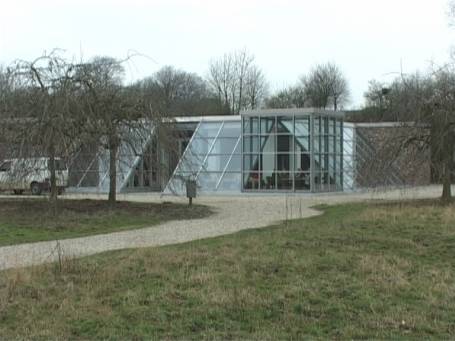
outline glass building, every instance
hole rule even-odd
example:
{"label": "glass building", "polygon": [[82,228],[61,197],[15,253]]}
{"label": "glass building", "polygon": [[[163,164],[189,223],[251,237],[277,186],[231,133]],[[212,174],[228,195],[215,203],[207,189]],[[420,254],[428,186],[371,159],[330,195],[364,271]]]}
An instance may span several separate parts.
{"label": "glass building", "polygon": [[249,192],[276,192],[283,191],[322,192],[339,191],[343,190],[343,124],[341,112],[312,109],[274,109],[245,112],[242,117],[242,190]]}
{"label": "glass building", "polygon": [[241,189],[241,123],[240,116],[220,116],[216,117],[202,117],[191,138],[180,160],[164,191],[167,194],[175,193],[179,194],[185,192],[185,182],[188,180],[196,180],[200,192],[216,193],[239,193]]}
{"label": "glass building", "polygon": [[[199,193],[216,194],[236,194],[254,192],[324,192],[353,190],[355,186],[355,142],[356,136],[354,127],[343,123],[343,114],[339,112],[306,108],[304,109],[274,109],[247,111],[240,115],[193,117],[176,118],[173,124],[176,135],[168,137],[174,141],[173,154],[159,146],[160,138],[155,138],[156,129],[148,129],[148,134],[138,134],[137,143],[125,145],[120,148],[117,165],[117,187],[120,192],[142,191],[159,192],[166,194],[184,194],[186,180],[196,180]],[[73,167],[74,181],[73,190],[104,192],[108,192],[108,155],[106,149],[94,149],[94,153],[77,158]]]}

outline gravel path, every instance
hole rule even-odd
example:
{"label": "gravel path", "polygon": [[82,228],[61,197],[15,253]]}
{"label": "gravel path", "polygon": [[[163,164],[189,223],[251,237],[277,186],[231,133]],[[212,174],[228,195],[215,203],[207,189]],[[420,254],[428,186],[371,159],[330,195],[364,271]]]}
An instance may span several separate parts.
{"label": "gravel path", "polygon": [[[363,201],[373,199],[386,199],[436,197],[440,192],[440,188],[436,186],[407,190],[399,190],[384,192],[342,194],[298,195],[299,194],[283,195],[208,196],[197,198],[195,202],[211,206],[216,213],[207,218],[182,221],[172,221],[147,228],[64,240],[32,243],[0,247],[0,270],[11,268],[35,265],[55,261],[62,257],[80,257],[110,250],[173,244],[228,234],[246,229],[264,227],[282,220],[309,217],[321,213],[309,207],[322,203],[331,204],[355,201]],[[119,200],[158,202],[162,201],[187,202],[183,198],[169,197],[160,198],[158,195],[142,194],[119,195]],[[70,195],[74,198],[102,198],[102,196],[90,195]]]}

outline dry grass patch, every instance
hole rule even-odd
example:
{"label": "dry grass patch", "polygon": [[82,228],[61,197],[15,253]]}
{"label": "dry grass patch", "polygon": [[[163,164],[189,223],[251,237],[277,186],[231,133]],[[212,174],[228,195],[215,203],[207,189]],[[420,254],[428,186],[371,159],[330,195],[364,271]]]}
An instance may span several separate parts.
{"label": "dry grass patch", "polygon": [[[232,235],[173,246],[112,252],[93,257],[26,269],[3,272],[0,278],[0,334],[6,338],[125,339],[282,339],[323,338],[351,339],[366,338],[392,339],[401,338],[427,338],[450,339],[455,337],[455,270],[453,259],[455,225],[445,218],[445,209],[427,201],[414,204],[398,205],[355,204],[324,208],[327,212],[322,216],[263,229],[245,231]],[[384,212],[390,212],[392,220]]]}
{"label": "dry grass patch", "polygon": [[191,206],[166,202],[160,203],[138,203],[119,201],[113,210],[106,201],[98,200],[59,200],[56,215],[51,208],[48,201],[44,199],[0,199],[0,246],[29,242],[77,237],[152,226],[161,222],[171,220],[202,218],[212,213],[208,207],[197,205]]}

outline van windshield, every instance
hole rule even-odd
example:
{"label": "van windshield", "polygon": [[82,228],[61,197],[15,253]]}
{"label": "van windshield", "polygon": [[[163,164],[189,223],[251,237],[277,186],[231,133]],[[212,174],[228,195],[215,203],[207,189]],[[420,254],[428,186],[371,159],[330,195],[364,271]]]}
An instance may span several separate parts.
{"label": "van windshield", "polygon": [[1,163],[0,164],[0,172],[5,172],[10,171],[11,167],[11,161],[6,161]]}

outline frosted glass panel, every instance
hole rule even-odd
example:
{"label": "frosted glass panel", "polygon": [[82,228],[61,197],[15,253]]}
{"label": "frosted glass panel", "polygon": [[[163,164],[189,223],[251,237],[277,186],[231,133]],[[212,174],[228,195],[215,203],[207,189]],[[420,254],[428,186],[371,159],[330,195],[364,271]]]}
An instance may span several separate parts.
{"label": "frosted glass panel", "polygon": [[218,187],[218,191],[229,192],[238,192],[241,181],[241,174],[239,173],[225,173]]}
{"label": "frosted glass panel", "polygon": [[216,137],[222,124],[221,122],[201,122],[200,127],[201,128],[197,130],[196,135],[196,136],[201,137]]}
{"label": "frosted glass panel", "polygon": [[231,137],[238,138],[240,135],[240,130],[239,132],[240,126],[239,122],[225,122],[219,136],[222,137]]}
{"label": "frosted glass panel", "polygon": [[[197,183],[199,192],[213,192],[222,191],[228,188],[232,191],[240,192],[241,184],[241,158],[240,151],[241,145],[240,140],[241,126],[240,118],[238,121],[221,122],[200,122],[195,132],[193,137],[183,155],[182,161],[178,166],[165,189],[165,193],[185,194],[185,189],[184,182],[189,179],[195,179]],[[223,181],[224,176],[226,176],[226,181]]]}

